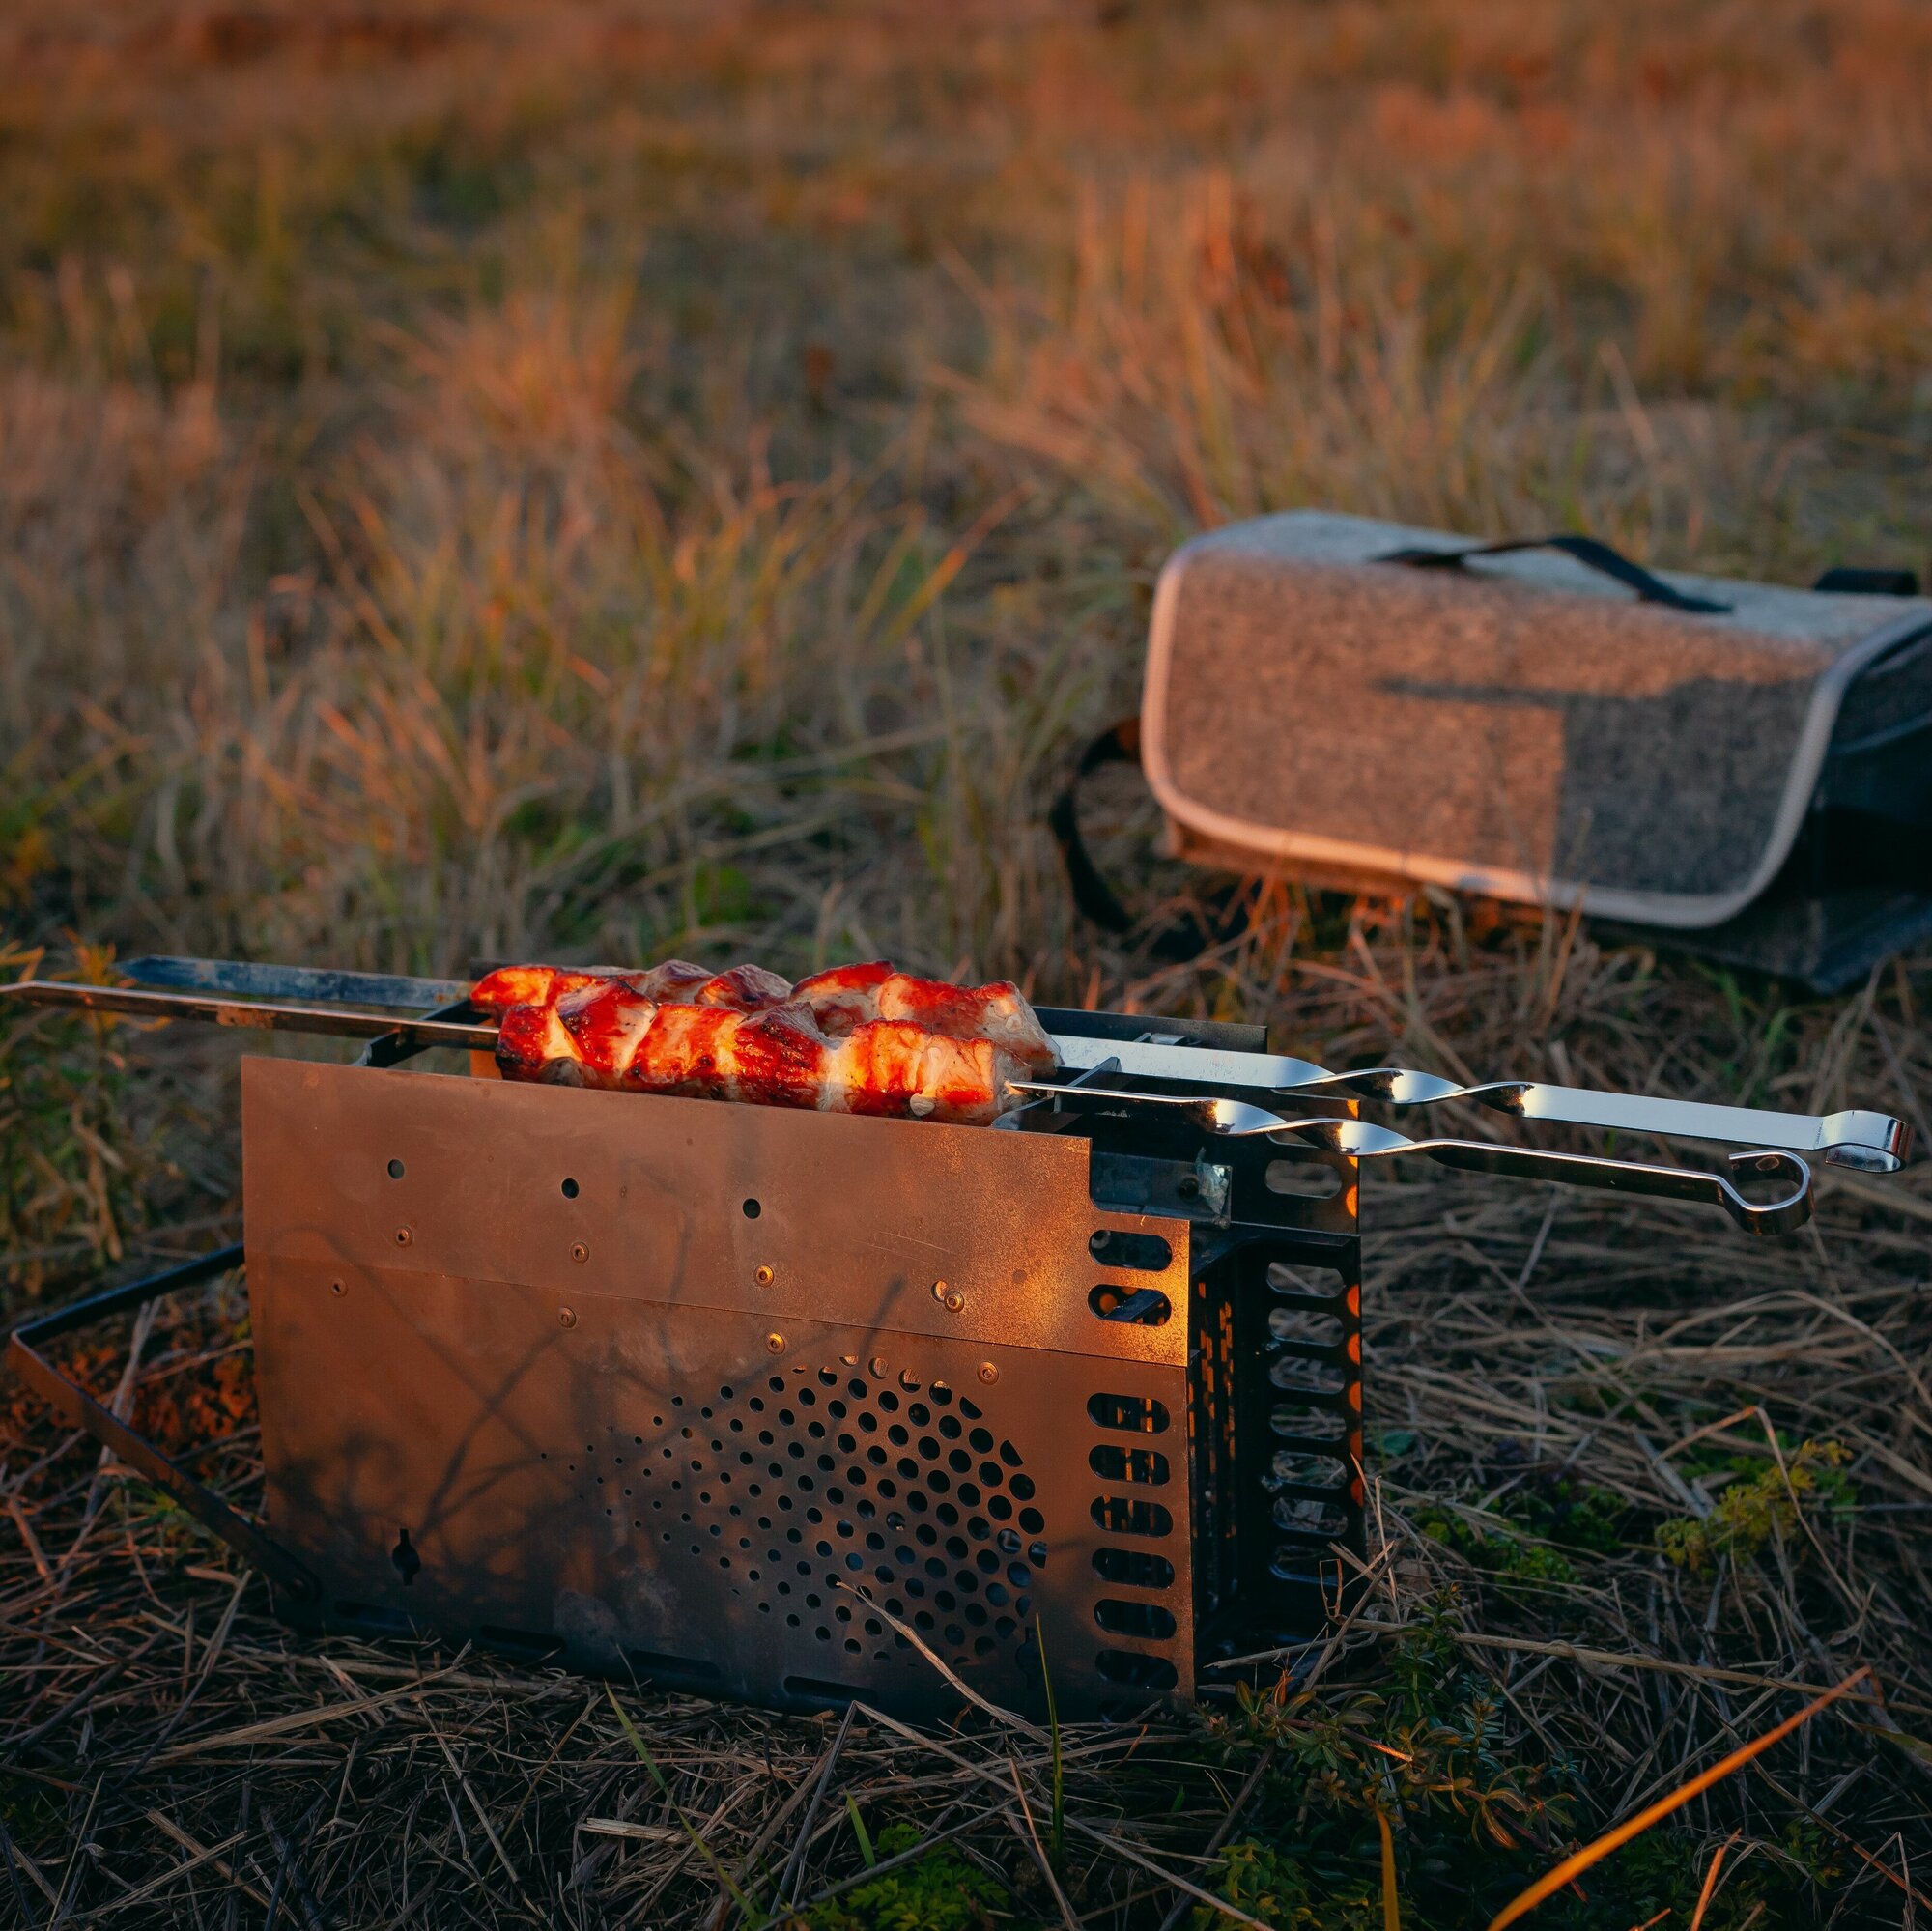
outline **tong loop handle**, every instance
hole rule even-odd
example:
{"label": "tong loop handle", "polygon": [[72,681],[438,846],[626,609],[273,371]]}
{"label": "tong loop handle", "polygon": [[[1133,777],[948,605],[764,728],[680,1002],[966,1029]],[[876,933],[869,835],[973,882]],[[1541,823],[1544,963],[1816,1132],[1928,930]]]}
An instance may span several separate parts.
{"label": "tong loop handle", "polygon": [[1744,1178],[1778,1178],[1787,1189],[1773,1201],[1760,1203],[1747,1199],[1726,1175],[1700,1170],[1456,1140],[1417,1140],[1409,1147],[1447,1167],[1717,1205],[1744,1231],[1772,1238],[1791,1232],[1811,1218],[1811,1172],[1802,1157],[1784,1150],[1759,1150],[1731,1153],[1727,1161],[1731,1174]]}

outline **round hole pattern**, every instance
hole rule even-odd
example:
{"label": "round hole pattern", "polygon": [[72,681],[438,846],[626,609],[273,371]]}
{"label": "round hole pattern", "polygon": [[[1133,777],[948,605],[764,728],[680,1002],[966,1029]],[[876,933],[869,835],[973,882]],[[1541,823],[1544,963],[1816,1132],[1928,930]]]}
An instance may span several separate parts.
{"label": "round hole pattern", "polygon": [[729,1593],[812,1641],[827,1658],[885,1662],[915,1652],[878,1610],[888,1611],[955,1668],[972,1668],[1001,1655],[1027,1668],[1035,1576],[1046,1563],[1045,1523],[1018,1449],[996,1434],[981,1406],[942,1380],[917,1387],[886,1367],[870,1374],[850,1364],[763,1363],[728,1385],[666,1398],[656,1411],[608,1426],[606,1441],[541,1458],[563,1462],[578,1503],[597,1515],[653,1569],[698,1564],[723,1578]]}

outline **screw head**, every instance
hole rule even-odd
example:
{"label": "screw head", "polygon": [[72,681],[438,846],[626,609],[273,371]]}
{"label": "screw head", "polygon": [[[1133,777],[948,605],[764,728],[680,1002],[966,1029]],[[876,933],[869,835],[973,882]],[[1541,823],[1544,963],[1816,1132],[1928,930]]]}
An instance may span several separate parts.
{"label": "screw head", "polygon": [[770,1287],[775,1281],[775,1268],[769,1264],[761,1264],[754,1269],[754,1282],[761,1287]]}
{"label": "screw head", "polygon": [[558,1318],[560,1325],[566,1329],[574,1328],[578,1323],[578,1317],[575,1311],[566,1305],[558,1309]]}
{"label": "screw head", "polygon": [[980,1382],[989,1385],[996,1383],[999,1378],[999,1369],[993,1362],[982,1362],[978,1369],[978,1377]]}
{"label": "screw head", "polygon": [[943,1305],[948,1313],[956,1314],[962,1310],[965,1304],[965,1296],[960,1291],[953,1289],[948,1291],[943,1299]]}
{"label": "screw head", "polygon": [[768,1352],[775,1355],[782,1353],[786,1347],[785,1336],[775,1331],[766,1335],[765,1344]]}
{"label": "screw head", "polygon": [[396,1244],[400,1247],[409,1247],[412,1241],[412,1232],[408,1226],[398,1227],[395,1235]]}
{"label": "screw head", "polygon": [[572,1261],[580,1264],[587,1262],[589,1251],[586,1244],[580,1241],[573,1244],[570,1251]]}

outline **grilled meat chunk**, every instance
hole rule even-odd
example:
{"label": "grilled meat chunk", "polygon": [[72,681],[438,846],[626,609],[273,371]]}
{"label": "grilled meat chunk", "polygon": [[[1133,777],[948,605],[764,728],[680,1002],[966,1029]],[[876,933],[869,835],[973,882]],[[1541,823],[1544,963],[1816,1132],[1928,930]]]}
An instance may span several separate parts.
{"label": "grilled meat chunk", "polygon": [[884,961],[830,969],[808,977],[792,989],[793,997],[810,1005],[830,1036],[837,1036],[869,1021],[905,1021],[950,1038],[989,1040],[1036,1072],[1052,1069],[1059,1062],[1048,1036],[1016,986],[1004,980],[968,988],[902,973]]}
{"label": "grilled meat chunk", "polygon": [[502,1011],[514,1006],[554,1003],[561,996],[580,987],[600,982],[612,976],[585,970],[526,965],[499,967],[480,980],[470,991],[470,1004],[482,1011]]}
{"label": "grilled meat chunk", "polygon": [[[637,974],[565,973],[544,968],[505,968],[486,981],[488,1004],[501,1001],[506,990],[527,990],[531,998],[503,1005],[496,1058],[506,1077],[859,1113],[903,1115],[965,1123],[988,1122],[1014,1102],[1007,1083],[1052,1057],[1050,1043],[1017,992],[1008,985],[966,991],[895,973],[890,967],[855,969],[852,978],[822,974],[816,1002],[754,966],[714,976],[677,962]],[[965,1030],[976,1017],[990,1017],[988,1034],[975,1037]],[[1035,1052],[1032,1058],[1007,1043],[1015,1037]]]}
{"label": "grilled meat chunk", "polygon": [[714,975],[704,968],[674,959],[642,973],[622,975],[628,983],[646,997],[661,1004],[692,1004],[746,1012],[765,1010],[784,1003],[793,996],[790,982],[765,969],[747,963]]}

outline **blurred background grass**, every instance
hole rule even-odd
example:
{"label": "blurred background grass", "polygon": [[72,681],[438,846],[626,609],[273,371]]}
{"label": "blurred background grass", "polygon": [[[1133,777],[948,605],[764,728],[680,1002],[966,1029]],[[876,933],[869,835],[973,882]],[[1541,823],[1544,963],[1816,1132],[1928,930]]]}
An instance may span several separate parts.
{"label": "blurred background grass", "polygon": [[1225,517],[1311,501],[1481,530],[1586,525],[1650,556],[1800,580],[1841,556],[1919,563],[1932,307],[1932,15],[1904,5],[1343,4],[921,9],[640,6],[181,10],[98,3],[0,29],[0,878],[11,930],[388,967],[454,969],[476,951],[761,952],[781,968],[872,951],[1083,992],[1094,947],[1067,920],[1039,811],[1073,732],[1131,698],[1151,575],[1174,542]]}
{"label": "blurred background grass", "polygon": [[[840,7],[624,5],[200,9],[97,1],[0,23],[0,911],[15,947],[90,943],[446,972],[481,954],[760,956],[783,971],[883,952],[923,970],[1013,975],[1038,995],[1281,1015],[1290,954],[1321,951],[1291,895],[1264,895],[1242,955],[1158,978],[1071,920],[1041,815],[1077,734],[1132,703],[1152,573],[1177,541],[1226,517],[1311,502],[1492,532],[1577,525],[1651,557],[1801,581],[1839,559],[1921,564],[1932,328],[1932,15],[1911,5],[1402,4]],[[14,1109],[9,1185],[35,1249],[78,1198],[32,1167]],[[104,1240],[116,1170],[76,1140],[56,1163],[94,1176],[94,1248]],[[1110,852],[1145,873],[1150,816],[1121,806]]]}
{"label": "blurred background grass", "polygon": [[[1271,1019],[1314,1056],[1599,1080],[1775,1104],[1919,1106],[1925,962],[1906,962],[1846,1001],[1809,1001],[1553,926],[1478,930],[1456,909],[1255,890],[1236,935],[1185,968],[1076,924],[1041,821],[1081,734],[1133,705],[1152,577],[1175,543],[1228,517],[1312,503],[1487,532],[1579,525],[1651,559],[1804,582],[1832,562],[1927,566],[1932,355],[1932,11],[1898,0],[1487,0],[904,5],[172,5],[78,0],[0,19],[0,962],[104,973],[116,948],[449,973],[479,953],[761,960],[783,971],[880,953],[938,974],[1011,975],[1040,997]],[[1676,1658],[1829,1674],[1864,1653],[1905,1671],[1926,1572],[1908,1512],[1870,1516],[1835,1596],[1770,1530],[1693,1603],[1649,1539],[1682,1505],[1652,1447],[1751,1402],[1857,1452],[1845,1491],[1922,1510],[1922,1239],[1841,1181],[1820,1242],[1760,1252],[1454,1181],[1377,1195],[1370,1318],[1378,1533],[1401,1551],[1405,1613],[1453,1584],[1487,1629],[1517,1615],[1526,1569],[1494,1498],[1589,1461],[1637,1526],[1537,1567],[1525,1629]],[[14,1294],[63,1292],[91,1267],[203,1246],[233,1220],[231,1046],[37,1014],[0,1035],[0,1162]],[[1613,1691],[1564,1665],[1504,1745],[1489,1688],[1416,1662],[1441,1695],[1387,1705],[1451,1765],[1396,1803],[1406,1889],[1526,1882],[1550,1846],[1467,1843],[1460,1777],[1561,1775],[1582,1819],[1736,1736],[1727,1705]],[[1705,1921],[1807,1923],[1827,1893],[1895,1923],[1899,1902],[1806,1806],[1738,1811],[1765,1854]],[[1379,1803],[1373,1763],[1298,1705],[1292,1736],[1251,1712],[1248,1740],[1327,1778],[1351,1831]],[[1698,1871],[1674,1834],[1569,1912],[1616,1931],[1662,1899],[1689,1919]],[[1149,856],[1153,817],[1125,791],[1099,799],[1105,848],[1162,923],[1189,881]],[[1923,1832],[1923,1766],[1880,1753],[1858,1827]],[[1300,1875],[1237,1840],[1216,1883],[1289,1921]],[[1307,1905],[1321,1922],[1380,1922],[1378,1889],[1361,1891]],[[1719,1340],[1676,1337],[1725,1296],[1757,1296]],[[1563,1327],[1526,1322],[1522,1288],[1548,1253],[1538,1292]]]}

